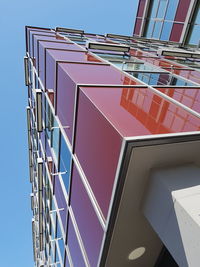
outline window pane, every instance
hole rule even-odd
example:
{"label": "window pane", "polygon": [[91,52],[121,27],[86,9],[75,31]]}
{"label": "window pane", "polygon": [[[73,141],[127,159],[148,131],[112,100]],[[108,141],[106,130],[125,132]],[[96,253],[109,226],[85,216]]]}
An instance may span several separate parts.
{"label": "window pane", "polygon": [[200,24],[200,3],[199,5],[196,17],[195,22],[195,24]]}
{"label": "window pane", "polygon": [[62,172],[67,172],[64,174],[62,174],[62,178],[65,185],[66,191],[69,192],[69,182],[70,176],[71,158],[71,154],[64,139],[62,135],[61,134],[60,147],[60,154],[59,167],[59,171]]}
{"label": "window pane", "polygon": [[158,39],[159,39],[160,35],[160,33],[162,22],[158,21],[156,22],[155,23],[153,35],[152,37]]}
{"label": "window pane", "polygon": [[154,21],[152,20],[150,20],[148,24],[146,33],[146,37],[150,38],[152,35],[153,28],[154,24]]}
{"label": "window pane", "polygon": [[154,0],[153,3],[151,12],[150,17],[155,18],[156,16],[158,5],[159,1],[158,0]]}
{"label": "window pane", "polygon": [[174,21],[174,19],[176,12],[179,0],[169,0],[169,4],[168,5],[166,14],[165,18],[166,20],[170,20]]}
{"label": "window pane", "polygon": [[56,121],[54,120],[53,128],[54,127],[56,127],[52,129],[52,141],[51,146],[53,147],[54,153],[57,159],[58,159],[59,149],[59,140],[60,130],[58,125]]}
{"label": "window pane", "polygon": [[164,18],[165,14],[165,12],[167,4],[167,0],[160,0],[160,4],[158,9],[157,18]]}
{"label": "window pane", "polygon": [[196,45],[199,43],[200,37],[200,25],[194,25],[192,31],[192,33],[189,40],[189,44]]}
{"label": "window pane", "polygon": [[170,35],[173,24],[172,22],[164,22],[164,23],[160,39],[163,40],[167,40],[168,42]]}

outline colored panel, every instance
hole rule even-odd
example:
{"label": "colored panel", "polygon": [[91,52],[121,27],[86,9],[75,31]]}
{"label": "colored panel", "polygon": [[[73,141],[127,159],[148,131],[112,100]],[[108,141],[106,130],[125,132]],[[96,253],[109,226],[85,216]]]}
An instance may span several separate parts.
{"label": "colored panel", "polygon": [[46,78],[47,76],[46,83],[46,88],[55,89],[55,67],[56,61],[70,61],[74,62],[78,61],[83,62],[101,62],[93,56],[89,54],[87,53],[89,52],[76,52],[64,50],[52,50],[47,49],[46,54]]}
{"label": "colored panel", "polygon": [[73,224],[72,223],[71,219],[69,216],[68,233],[67,241],[69,248],[69,249],[73,264],[73,266],[80,267],[84,267],[85,265],[83,257],[81,251],[76,235]]}
{"label": "colored panel", "polygon": [[[78,111],[76,135],[75,152],[97,200],[99,205],[102,210],[106,219],[112,192],[113,186],[122,140],[118,132],[102,114],[93,104],[82,91],[80,91]],[[107,104],[111,105],[112,101],[108,99],[104,98]],[[103,89],[103,92],[100,97],[105,93],[108,88],[101,88],[98,92]],[[92,88],[94,93],[96,88]]]}
{"label": "colored panel", "polygon": [[175,18],[175,21],[181,22],[185,22],[185,21],[187,14],[190,4],[191,0],[179,0],[179,2]]}
{"label": "colored panel", "polygon": [[[182,109],[159,96],[155,94],[150,90],[145,88],[122,88],[82,88],[81,90],[83,91],[101,113],[110,121],[117,131],[121,133],[122,136],[139,136],[155,134],[161,134],[160,130],[162,123],[163,119],[166,115],[169,110],[174,111],[173,116],[176,117],[180,115],[184,117],[186,113],[187,115],[192,117],[197,122],[200,120]],[[168,128],[165,133],[171,133],[176,132],[174,128]],[[152,111],[159,110],[159,112],[149,112]],[[186,130],[181,129],[180,132],[184,132]],[[197,126],[196,130],[200,129]]]}
{"label": "colored panel", "polygon": [[59,63],[58,65],[57,88],[56,92],[57,96],[56,107],[57,107],[56,112],[63,126],[70,126],[65,131],[71,143],[72,141],[73,118],[74,108],[74,102],[75,96],[76,84],[141,84],[137,81],[134,81],[118,70],[111,66],[100,65],[86,64],[79,64]]}
{"label": "colored panel", "polygon": [[69,260],[67,255],[66,253],[65,260],[64,267],[70,267],[70,265]]}
{"label": "colored panel", "polygon": [[141,26],[142,20],[142,19],[137,18],[135,24],[134,34],[139,35],[140,33]]}
{"label": "colored panel", "polygon": [[182,24],[174,23],[172,29],[172,31],[170,37],[170,41],[179,42],[180,40],[181,35],[182,33],[183,27],[184,25]]}
{"label": "colored panel", "polygon": [[[50,58],[50,62],[47,62],[47,64],[45,64],[45,49],[52,48],[53,48],[56,50],[48,50],[51,51],[59,51],[57,50],[56,49],[65,49],[79,51],[83,51],[81,48],[74,44],[70,44],[65,41],[59,41],[59,40],[55,42],[50,42],[40,41],[39,44],[39,59],[36,63],[37,68],[39,68],[39,73],[40,77],[43,82],[44,85],[45,83],[45,79],[46,78],[48,82],[50,80],[51,82],[49,87],[46,88],[50,89],[54,89],[55,83],[54,85],[54,81],[52,81],[52,77],[56,76],[55,75],[55,65],[54,61]],[[49,66],[49,64],[54,67],[49,69],[48,75],[45,76],[45,69],[50,67]],[[64,60],[65,60],[65,58],[61,59]],[[60,55],[59,60],[61,57]]]}
{"label": "colored panel", "polygon": [[[72,185],[71,200],[71,204],[75,217],[84,246],[91,266],[96,267],[97,265],[99,255],[101,247],[101,244],[103,236],[103,231],[99,221],[90,200],[82,182],[82,181],[75,165],[74,164],[73,170]],[[104,186],[106,187],[106,183]]]}
{"label": "colored panel", "polygon": [[55,179],[54,192],[56,199],[58,207],[58,209],[62,209],[59,212],[62,222],[64,231],[66,228],[67,211],[67,206],[66,201],[58,176],[57,175]]}
{"label": "colored panel", "polygon": [[[59,171],[63,173],[62,177],[67,193],[69,193],[70,176],[71,160],[71,154],[64,139],[62,135],[61,134],[60,146],[60,150],[59,167]],[[64,173],[62,172],[66,172]]]}
{"label": "colored panel", "polygon": [[146,1],[147,0],[140,0],[139,3],[137,15],[137,17],[142,17],[143,15],[145,5]]}

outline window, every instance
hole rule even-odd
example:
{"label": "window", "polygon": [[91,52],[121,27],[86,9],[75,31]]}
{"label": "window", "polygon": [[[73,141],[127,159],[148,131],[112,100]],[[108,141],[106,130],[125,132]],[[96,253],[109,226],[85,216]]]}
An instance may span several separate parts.
{"label": "window", "polygon": [[59,148],[60,134],[60,130],[57,122],[54,118],[53,127],[50,129],[52,130],[51,135],[51,145],[52,147],[57,160],[58,162]]}
{"label": "window", "polygon": [[200,3],[199,3],[196,9],[196,11],[193,18],[193,21],[190,28],[189,33],[188,44],[191,45],[198,45],[200,41]]}
{"label": "window", "polygon": [[63,136],[61,134],[60,143],[60,153],[59,166],[59,170],[62,174],[63,172],[62,176],[63,182],[64,182],[67,193],[69,193],[69,186],[70,180],[69,182],[70,177],[71,159],[71,154],[68,148]]}

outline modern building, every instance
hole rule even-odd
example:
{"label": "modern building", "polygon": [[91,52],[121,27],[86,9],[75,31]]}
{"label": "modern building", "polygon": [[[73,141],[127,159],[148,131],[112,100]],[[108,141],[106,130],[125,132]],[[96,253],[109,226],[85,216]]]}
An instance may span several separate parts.
{"label": "modern building", "polygon": [[[33,250],[35,266],[113,267],[190,266],[199,266],[199,215],[200,135],[200,52],[181,48],[177,44],[144,39],[137,20],[144,21],[145,1],[140,1],[136,22],[135,31],[138,35],[133,37],[111,34],[102,35],[87,33],[81,30],[62,28],[51,29],[26,26],[25,80],[28,90],[28,102],[27,113],[30,179],[32,186],[31,200],[33,213],[32,227],[33,237]],[[167,2],[169,6],[172,1],[158,1]]]}
{"label": "modern building", "polygon": [[179,43],[180,46],[200,48],[200,4],[199,0],[139,0],[139,3],[137,12],[137,16],[134,28],[134,36],[138,36],[158,40]]}

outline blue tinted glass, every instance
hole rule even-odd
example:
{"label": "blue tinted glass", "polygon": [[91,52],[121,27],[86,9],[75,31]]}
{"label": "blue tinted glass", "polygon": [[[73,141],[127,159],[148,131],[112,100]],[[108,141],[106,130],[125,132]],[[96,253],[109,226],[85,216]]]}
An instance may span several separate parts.
{"label": "blue tinted glass", "polygon": [[200,37],[200,25],[194,25],[192,29],[192,33],[189,40],[189,44],[196,45],[199,43]]}
{"label": "blue tinted glass", "polygon": [[149,85],[157,85],[160,74],[150,74]]}
{"label": "blue tinted glass", "polygon": [[165,19],[166,20],[170,20],[174,21],[175,16],[177,8],[179,1],[180,0],[169,0],[169,4],[168,5],[166,14]]}
{"label": "blue tinted glass", "polygon": [[152,20],[150,20],[148,24],[146,33],[146,37],[151,38],[154,24],[154,21]]}
{"label": "blue tinted glass", "polygon": [[57,244],[56,246],[56,250],[55,253],[56,251],[55,258],[55,262],[59,262],[60,261],[59,258]]}
{"label": "blue tinted glass", "polygon": [[58,160],[59,148],[59,140],[60,130],[56,121],[54,119],[54,122],[52,132],[52,144],[51,144],[53,148],[54,152],[55,155]]}
{"label": "blue tinted glass", "polygon": [[155,21],[154,31],[153,32],[153,36],[152,37],[156,39],[159,39],[160,33],[162,22],[158,21],[156,23]]}
{"label": "blue tinted glass", "polygon": [[195,22],[195,24],[200,24],[200,3],[199,5],[196,17]]}
{"label": "blue tinted glass", "polygon": [[156,16],[158,5],[159,1],[158,0],[154,0],[153,3],[151,11],[150,17],[155,18]]}
{"label": "blue tinted glass", "polygon": [[64,139],[62,135],[61,134],[60,147],[60,154],[59,167],[59,171],[62,172],[67,172],[64,174],[62,174],[62,178],[66,188],[67,192],[69,192],[69,180],[70,174],[71,158],[71,154]]}
{"label": "blue tinted glass", "polygon": [[173,24],[172,22],[164,22],[161,35],[160,39],[163,40],[167,40],[168,42],[170,35]]}
{"label": "blue tinted glass", "polygon": [[164,18],[167,5],[167,0],[160,0],[160,4],[158,9],[157,16],[155,17],[160,18]]}

